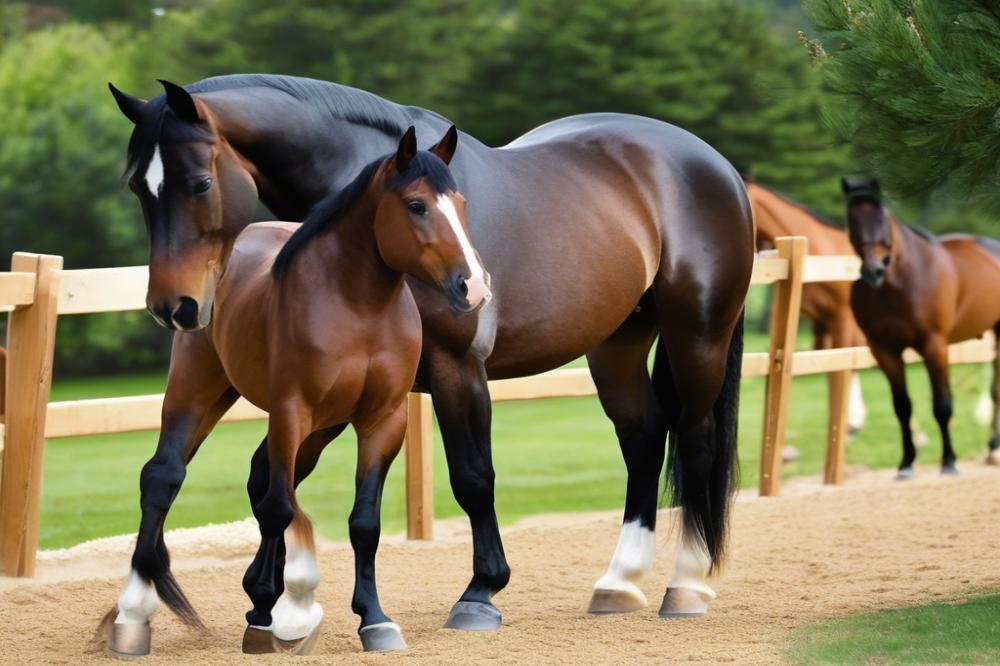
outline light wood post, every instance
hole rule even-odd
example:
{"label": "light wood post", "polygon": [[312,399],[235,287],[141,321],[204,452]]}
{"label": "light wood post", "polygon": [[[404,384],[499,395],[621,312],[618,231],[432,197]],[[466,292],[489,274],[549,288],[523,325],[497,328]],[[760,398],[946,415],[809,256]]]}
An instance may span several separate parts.
{"label": "light wood post", "polygon": [[434,499],[433,492],[433,412],[431,398],[427,394],[411,393],[408,398],[408,416],[405,457],[406,469],[406,491],[407,535],[408,539],[431,539],[433,534]]}
{"label": "light wood post", "polygon": [[803,270],[807,251],[807,240],[801,237],[775,239],[775,245],[778,255],[789,262],[787,279],[775,283],[772,311],[769,356],[769,370],[766,381],[765,404],[759,487],[760,496],[770,496],[777,495],[780,483],[780,468],[784,443],[792,369],[792,363],[796,342],[801,302]]}
{"label": "light wood post", "polygon": [[16,308],[10,315],[8,329],[7,399],[5,421],[5,440],[0,488],[0,565],[7,576],[30,577],[34,575],[38,538],[46,410],[51,388],[53,355],[57,317],[59,272],[63,262],[62,257],[15,252],[12,261],[12,271],[36,273],[34,304]]}
{"label": "light wood post", "polygon": [[843,484],[846,453],[847,419],[852,379],[855,373],[851,370],[842,370],[828,373],[829,403],[829,416],[827,446],[824,474],[824,484]]}

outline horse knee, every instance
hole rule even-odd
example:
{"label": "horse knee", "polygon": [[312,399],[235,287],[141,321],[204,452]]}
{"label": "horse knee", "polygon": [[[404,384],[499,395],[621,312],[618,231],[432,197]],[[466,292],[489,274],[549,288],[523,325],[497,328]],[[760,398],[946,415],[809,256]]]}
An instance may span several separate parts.
{"label": "horse knee", "polygon": [[495,471],[491,468],[482,470],[458,470],[451,473],[450,478],[455,497],[462,509],[468,514],[482,508],[487,504],[492,505],[494,488]]}
{"label": "horse knee", "polygon": [[905,391],[893,391],[892,396],[893,406],[899,420],[909,425],[912,414],[912,403]]}
{"label": "horse knee", "polygon": [[140,490],[141,494],[140,505],[143,510],[167,511],[175,498],[186,476],[186,467],[179,456],[158,454],[143,466],[140,477]]}
{"label": "horse knee", "polygon": [[269,485],[269,468],[266,447],[262,445],[254,454],[251,461],[251,465],[246,488],[252,507],[256,510],[256,505],[261,501],[267,492]]}
{"label": "horse knee", "polygon": [[943,397],[941,398],[935,398],[933,410],[934,410],[934,417],[939,424],[946,424],[950,421],[953,411],[951,397]]}
{"label": "horse knee", "polygon": [[291,523],[294,517],[294,510],[288,493],[283,489],[276,489],[272,486],[254,508],[254,512],[258,519],[262,536],[274,538],[281,536]]}

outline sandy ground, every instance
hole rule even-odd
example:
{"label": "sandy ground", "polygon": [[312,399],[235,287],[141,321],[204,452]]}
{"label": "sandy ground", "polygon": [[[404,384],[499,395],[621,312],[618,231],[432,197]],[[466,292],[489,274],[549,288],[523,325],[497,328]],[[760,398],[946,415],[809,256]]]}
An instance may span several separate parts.
{"label": "sandy ground", "polygon": [[[828,617],[937,600],[955,600],[982,590],[1000,588],[1000,530],[1000,470],[966,463],[959,478],[940,478],[932,468],[921,468],[915,482],[891,482],[891,472],[854,472],[842,488],[824,488],[813,478],[787,483],[780,498],[757,498],[744,492],[735,509],[730,565],[715,585],[720,596],[705,619],[662,621],[655,615],[672,560],[671,512],[662,512],[656,566],[642,583],[652,607],[630,615],[593,617],[585,613],[591,585],[604,570],[618,537],[618,514],[555,515],[532,518],[504,530],[506,548],[514,572],[510,586],[495,599],[505,616],[500,632],[468,634],[438,628],[470,575],[471,547],[467,531],[459,521],[442,521],[434,542],[408,543],[398,536],[385,539],[379,554],[380,590],[385,608],[402,627],[411,649],[395,655],[361,654],[349,600],[353,582],[351,553],[348,543],[321,543],[320,559],[325,577],[316,596],[327,612],[317,653],[297,662],[402,663],[617,663],[701,661],[715,663],[779,663],[790,629]],[[109,660],[91,637],[96,623],[116,599],[126,567],[132,539],[120,536],[40,555],[39,576],[31,582],[0,578],[0,662],[79,664]],[[208,636],[195,635],[163,609],[154,617],[153,652],[147,663],[270,663],[294,658],[282,656],[245,657],[240,651],[243,612],[249,607],[239,582],[258,538],[252,522],[172,532],[168,535],[179,580],[212,631]]]}

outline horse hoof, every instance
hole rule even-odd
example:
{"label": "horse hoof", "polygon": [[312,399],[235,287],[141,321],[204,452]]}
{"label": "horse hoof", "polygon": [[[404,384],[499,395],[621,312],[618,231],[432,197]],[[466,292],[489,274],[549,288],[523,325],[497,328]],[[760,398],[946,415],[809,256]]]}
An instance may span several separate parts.
{"label": "horse hoof", "polygon": [[800,458],[800,453],[797,447],[790,445],[785,445],[782,450],[782,462],[784,463],[797,462]]}
{"label": "horse hoof", "polygon": [[708,611],[708,603],[704,596],[693,590],[678,588],[667,588],[659,612],[659,616],[666,619],[704,616]]}
{"label": "horse hoof", "polygon": [[133,659],[142,657],[150,654],[151,638],[151,628],[148,622],[140,624],[136,623],[126,624],[112,623],[107,648],[108,652],[113,656],[126,659]]}
{"label": "horse hoof", "polygon": [[985,464],[995,466],[1000,466],[1000,448],[990,450],[986,458]]}
{"label": "horse hoof", "polygon": [[358,631],[364,652],[376,652],[406,650],[407,646],[398,625],[392,622],[384,622],[363,627]]}
{"label": "horse hoof", "polygon": [[494,605],[488,603],[469,601],[460,601],[455,604],[442,628],[472,631],[485,631],[498,630],[501,626],[501,613]]}
{"label": "horse hoof", "polygon": [[647,606],[647,601],[644,594],[636,587],[632,589],[594,589],[587,613],[596,614],[627,613],[641,610]]}
{"label": "horse hoof", "polygon": [[959,471],[954,463],[950,463],[942,465],[940,472],[942,476],[955,476],[959,475]]}
{"label": "horse hoof", "polygon": [[248,626],[245,631],[242,643],[242,652],[245,654],[266,654],[275,652],[275,648],[273,642],[273,634],[268,630],[252,626]]}
{"label": "horse hoof", "polygon": [[915,472],[913,467],[906,467],[898,470],[895,477],[895,480],[900,481],[913,479],[915,476]]}
{"label": "horse hoof", "polygon": [[272,635],[273,652],[297,656],[306,656],[312,654],[319,637],[319,632],[320,626],[318,625],[309,634],[304,637],[298,639],[288,640],[280,639]]}

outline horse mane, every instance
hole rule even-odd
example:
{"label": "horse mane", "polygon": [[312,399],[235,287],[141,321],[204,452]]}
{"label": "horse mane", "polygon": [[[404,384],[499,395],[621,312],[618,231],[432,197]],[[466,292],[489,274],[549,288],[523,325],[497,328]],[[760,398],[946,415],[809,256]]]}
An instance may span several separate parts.
{"label": "horse mane", "polygon": [[[328,194],[313,207],[304,219],[302,224],[289,238],[278,253],[273,263],[271,272],[275,280],[281,280],[287,273],[296,255],[309,241],[343,217],[364,193],[376,171],[390,156],[384,155],[366,165],[350,183],[338,192]],[[386,180],[388,189],[399,191],[417,179],[424,178],[437,194],[457,191],[458,187],[449,169],[440,158],[428,151],[418,151],[404,172],[394,174]]]}
{"label": "horse mane", "polygon": [[840,231],[844,231],[844,227],[831,218],[817,212],[813,209],[782,192],[768,187],[764,187],[755,181],[750,181],[758,187],[769,192],[780,200],[808,215],[823,225]]}
{"label": "horse mane", "polygon": [[[340,84],[302,77],[262,74],[237,74],[207,78],[185,86],[185,90],[194,94],[253,88],[268,88],[285,94],[336,120],[340,120],[374,129],[397,140],[411,121],[407,108],[368,92]],[[170,111],[162,94],[149,101],[151,115],[156,121],[138,123],[129,140],[124,178],[128,178],[136,171],[143,156],[150,153],[154,144],[161,138],[161,132],[167,129],[171,143],[207,139],[206,133],[190,123],[164,122]]]}

